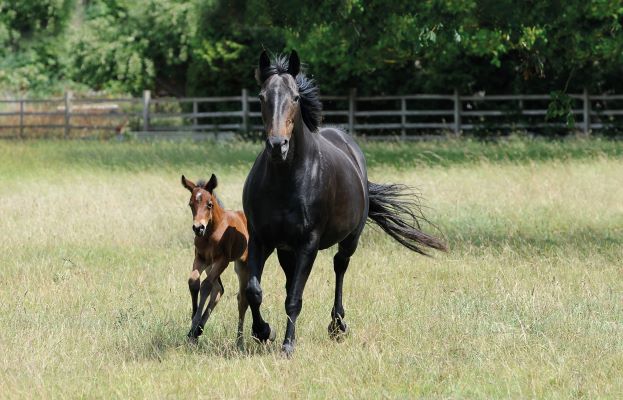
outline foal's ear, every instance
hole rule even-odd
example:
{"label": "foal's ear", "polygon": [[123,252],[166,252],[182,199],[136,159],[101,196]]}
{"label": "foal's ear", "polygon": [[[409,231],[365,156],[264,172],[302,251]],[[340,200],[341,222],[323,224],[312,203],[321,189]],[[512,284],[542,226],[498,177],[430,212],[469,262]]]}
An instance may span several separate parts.
{"label": "foal's ear", "polygon": [[218,184],[216,175],[214,174],[213,173],[209,181],[205,184],[204,188],[210,193],[212,193],[215,188],[216,188]]}
{"label": "foal's ear", "polygon": [[191,181],[184,177],[186,176],[182,175],[181,180],[182,185],[187,189],[192,192],[196,185]]}
{"label": "foal's ear", "polygon": [[300,71],[300,60],[298,55],[296,51],[292,50],[289,58],[288,65],[288,73],[292,75],[294,77],[296,77]]}

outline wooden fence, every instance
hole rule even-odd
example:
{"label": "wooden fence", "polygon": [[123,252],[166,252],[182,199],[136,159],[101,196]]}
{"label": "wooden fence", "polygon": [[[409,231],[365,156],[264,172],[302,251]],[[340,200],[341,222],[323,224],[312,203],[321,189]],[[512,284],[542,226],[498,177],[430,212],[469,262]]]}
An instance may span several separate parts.
{"label": "wooden fence", "polygon": [[[456,91],[452,94],[420,94],[396,96],[358,96],[354,89],[346,96],[323,96],[324,123],[339,126],[354,135],[363,135],[372,139],[395,137],[407,140],[440,133],[459,135],[464,132],[477,131],[484,133],[521,130],[534,131],[578,131],[587,134],[597,129],[619,132],[623,129],[623,95],[590,95],[585,91],[580,94],[570,94],[570,113],[574,122],[571,127],[566,118],[548,119],[548,107],[552,99],[550,95],[459,95]],[[152,98],[150,91],[145,91],[142,98],[74,98],[70,92],[60,99],[30,99],[0,100],[0,137],[62,137],[66,138],[134,132],[141,136],[182,136],[183,132],[194,135],[260,132],[262,128],[259,100],[244,88],[239,96],[182,98]]]}

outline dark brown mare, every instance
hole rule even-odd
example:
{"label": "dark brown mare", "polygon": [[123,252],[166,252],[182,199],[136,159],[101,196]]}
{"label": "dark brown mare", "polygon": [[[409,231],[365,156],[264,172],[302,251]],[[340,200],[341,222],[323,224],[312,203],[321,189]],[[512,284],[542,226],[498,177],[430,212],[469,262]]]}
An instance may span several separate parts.
{"label": "dark brown mare", "polygon": [[423,246],[445,251],[446,247],[442,241],[421,231],[419,221],[423,219],[416,198],[405,196],[410,193],[405,186],[376,184],[368,181],[364,155],[352,137],[335,128],[318,128],[321,118],[321,105],[316,85],[301,73],[298,55],[293,51],[289,58],[277,57],[272,63],[264,51],[260,57],[257,78],[261,85],[260,96],[262,116],[267,137],[265,148],[259,155],[246,180],[243,195],[244,210],[248,220],[249,238],[249,281],[246,292],[253,316],[252,336],[262,342],[273,338],[274,332],[261,316],[260,307],[262,301],[261,278],[266,259],[276,249],[280,264],[286,276],[286,306],[287,322],[282,351],[287,357],[293,353],[295,342],[295,324],[302,307],[302,294],[318,251],[338,243],[338,251],[334,258],[334,269],[336,277],[335,296],[328,333],[337,339],[347,332],[342,301],[343,278],[368,217],[399,243],[414,251],[424,253]]}
{"label": "dark brown mare", "polygon": [[[233,211],[225,210],[213,191],[217,186],[217,177],[213,174],[208,182],[200,181],[196,184],[182,176],[181,181],[183,186],[191,192],[189,204],[193,215],[193,223],[195,254],[192,271],[188,281],[192,302],[192,325],[187,337],[195,340],[201,335],[205,324],[224,292],[224,288],[220,276],[232,260],[235,262],[235,271],[238,276],[239,284],[238,302],[239,320],[237,335],[237,343],[241,347],[244,319],[248,304],[245,294],[248,279],[247,256],[248,230],[245,215],[240,211]],[[205,269],[207,277],[200,283],[200,276]],[[209,301],[205,312],[204,307],[209,296]]]}

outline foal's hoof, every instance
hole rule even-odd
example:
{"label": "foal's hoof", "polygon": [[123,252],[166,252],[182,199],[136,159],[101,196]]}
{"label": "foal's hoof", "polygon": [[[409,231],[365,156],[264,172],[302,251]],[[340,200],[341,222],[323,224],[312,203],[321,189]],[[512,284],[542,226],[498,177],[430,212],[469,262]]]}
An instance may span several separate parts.
{"label": "foal's hoof", "polygon": [[252,338],[257,341],[263,344],[266,344],[267,342],[271,342],[275,341],[276,337],[276,333],[272,327],[268,324],[267,323],[265,329],[261,332],[259,332],[254,329],[252,329]]}
{"label": "foal's hoof", "polygon": [[238,351],[242,352],[245,350],[244,345],[244,340],[242,336],[238,336],[236,339],[236,346],[238,350]]}
{"label": "foal's hoof", "polygon": [[346,323],[341,320],[333,320],[328,327],[328,332],[331,339],[341,342],[349,333],[349,329]]}
{"label": "foal's hoof", "polygon": [[294,350],[294,344],[288,343],[287,344],[283,344],[281,350],[281,356],[285,358],[289,359],[293,356]]}

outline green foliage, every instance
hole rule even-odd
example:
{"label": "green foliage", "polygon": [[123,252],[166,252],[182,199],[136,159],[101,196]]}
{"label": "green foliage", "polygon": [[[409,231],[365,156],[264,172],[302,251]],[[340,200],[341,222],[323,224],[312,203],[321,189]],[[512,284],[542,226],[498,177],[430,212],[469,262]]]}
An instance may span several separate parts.
{"label": "green foliage", "polygon": [[562,91],[555,91],[550,94],[551,98],[548,108],[546,118],[549,120],[563,120],[569,128],[573,128],[575,124],[574,116],[572,110],[573,101],[572,98]]}
{"label": "green foliage", "polygon": [[493,0],[431,0],[418,2],[399,0],[323,0],[299,3],[295,8],[286,0],[191,0],[100,0],[84,1],[62,0],[0,1],[0,87],[35,92],[62,82],[78,82],[95,89],[137,93],[146,88],[165,94],[213,95],[237,93],[241,87],[255,88],[253,70],[262,47],[274,52],[297,49],[311,74],[318,80],[324,93],[345,93],[353,86],[362,94],[391,94],[411,92],[448,92],[455,88],[463,92],[577,92],[586,87],[593,92],[623,90],[623,84],[619,78],[623,61],[623,7],[619,0],[571,0],[566,2]]}
{"label": "green foliage", "polygon": [[[126,0],[103,0],[94,2],[87,10],[87,21],[78,28],[72,31],[69,39],[72,50],[70,54],[70,76],[75,80],[84,82],[96,89],[113,89],[137,93],[144,89],[153,87],[160,78],[177,80],[176,72],[178,68],[183,71],[183,67],[188,61],[194,24],[192,20],[193,5],[185,1],[155,0],[132,1]],[[174,86],[168,90],[175,92]]]}
{"label": "green foliage", "polygon": [[59,37],[66,28],[69,23],[74,5],[74,0],[22,0],[16,1],[0,0],[0,87],[15,92],[31,91],[44,92],[46,88],[62,78],[63,72],[62,55],[64,50],[62,41]]}

